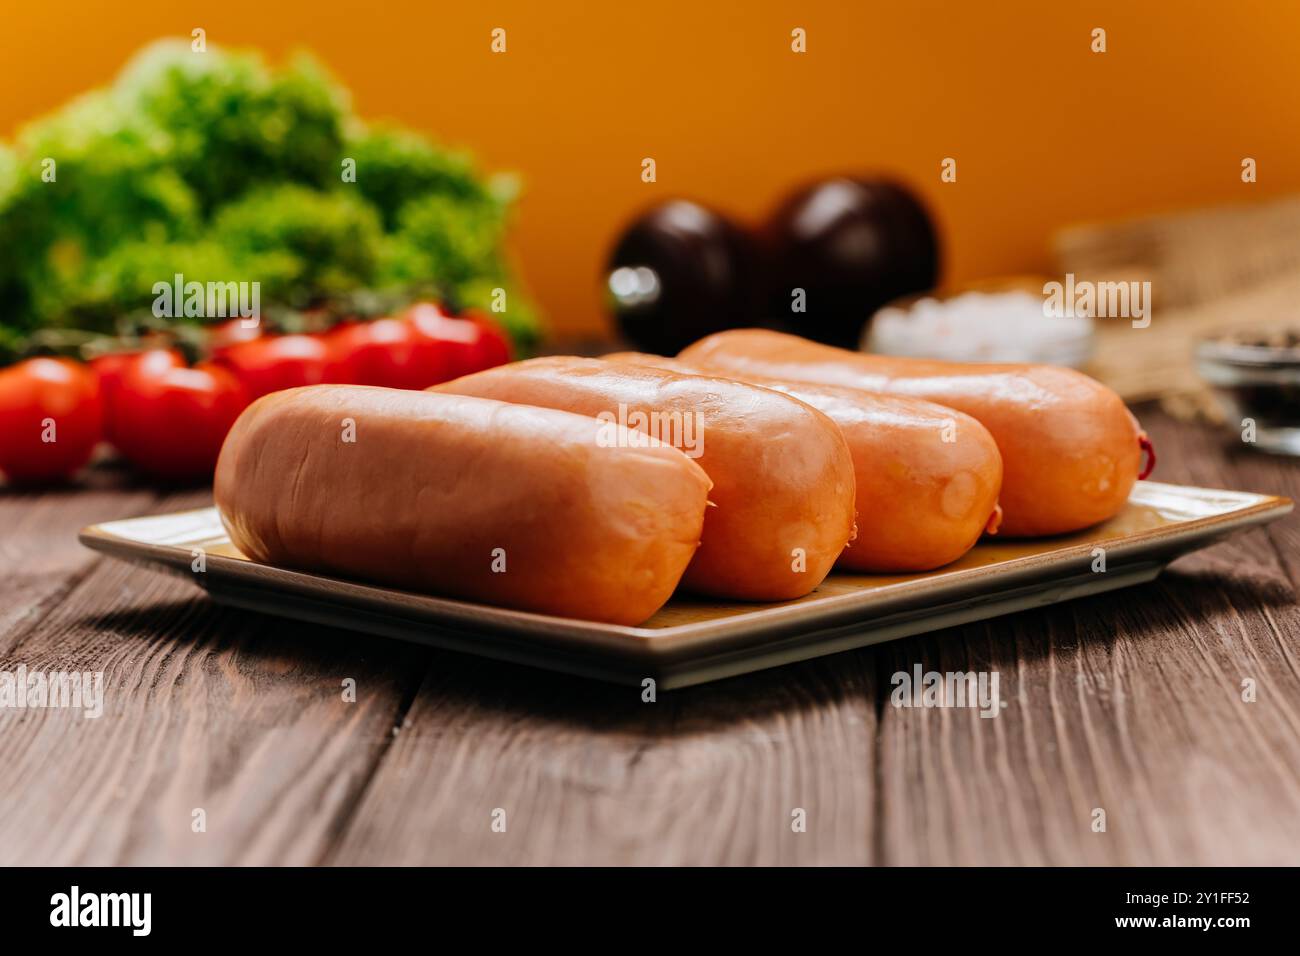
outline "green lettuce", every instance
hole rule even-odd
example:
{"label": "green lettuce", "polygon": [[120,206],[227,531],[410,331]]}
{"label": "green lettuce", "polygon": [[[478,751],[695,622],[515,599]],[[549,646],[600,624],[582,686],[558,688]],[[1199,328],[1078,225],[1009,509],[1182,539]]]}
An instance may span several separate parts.
{"label": "green lettuce", "polygon": [[312,60],[302,55],[276,71],[254,53],[192,52],[188,43],[169,41],[144,49],[107,89],[91,91],[22,130],[13,144],[0,143],[0,352],[20,352],[43,328],[114,334],[130,317],[149,311],[155,283],[182,273],[187,281],[258,281],[266,313],[286,314],[325,307],[337,311],[368,296],[389,306],[433,294],[459,306],[485,308],[505,301],[507,311],[494,314],[525,351],[535,340],[538,320],[502,249],[516,187],[512,177],[482,175],[469,156],[392,125],[366,126],[352,113],[348,95]]}

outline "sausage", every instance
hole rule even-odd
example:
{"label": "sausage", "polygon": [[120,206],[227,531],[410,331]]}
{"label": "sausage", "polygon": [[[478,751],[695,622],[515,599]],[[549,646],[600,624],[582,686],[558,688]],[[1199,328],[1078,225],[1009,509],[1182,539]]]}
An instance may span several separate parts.
{"label": "sausage", "polygon": [[[996,532],[1001,514],[997,501],[1002,478],[1002,460],[993,438],[979,422],[960,412],[918,399],[869,393],[845,387],[803,383],[745,375],[748,382],[787,393],[819,409],[838,424],[849,445],[855,467],[858,536],[839,558],[837,568],[849,571],[887,573],[925,571],[947,564],[965,554],[985,531]],[[683,372],[700,370],[680,360],[636,353],[617,353],[603,357],[610,361],[656,365]]]}
{"label": "sausage", "polygon": [[322,385],[280,391],[256,400],[236,421],[221,450],[214,481],[214,498],[233,543],[248,557],[265,563],[359,578],[391,586],[549,614],[621,624],[638,624],[652,615],[671,595],[699,544],[710,483],[703,470],[680,451],[658,443],[624,441],[617,447],[600,447],[602,423],[579,415],[474,398],[362,386]]}
{"label": "sausage", "polygon": [[497,367],[436,386],[434,390],[558,408],[611,421],[623,421],[693,454],[713,482],[700,548],[687,570],[682,585],[703,594],[734,599],[768,601],[794,599],[810,592],[824,579],[854,533],[854,475],[850,450],[835,423],[806,403],[770,390],[723,379],[581,358],[547,357]]}
{"label": "sausage", "polygon": [[965,364],[869,355],[814,343],[791,335],[754,328],[717,333],[684,349],[679,358],[721,374],[758,375],[844,386],[925,399],[965,412],[980,421],[994,437],[1002,454],[1004,473],[1000,502],[1004,512],[1002,532],[1017,536],[1047,535],[1080,529],[1115,515],[1125,504],[1139,472],[1142,449],[1150,444],[1119,396],[1095,380],[1071,369],[1040,365]]}

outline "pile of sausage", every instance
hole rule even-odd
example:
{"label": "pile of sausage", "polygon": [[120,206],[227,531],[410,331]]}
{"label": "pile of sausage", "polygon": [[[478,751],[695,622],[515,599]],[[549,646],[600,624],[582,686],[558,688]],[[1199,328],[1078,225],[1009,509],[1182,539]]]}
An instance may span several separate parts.
{"label": "pile of sausage", "polygon": [[1082,373],[1044,365],[971,365],[869,356],[766,330],[726,331],[699,341],[674,358],[624,352],[598,359],[540,358],[490,369],[419,392],[365,386],[323,385],[272,393],[247,408],[225,441],[215,477],[215,499],[234,544],[253,560],[553,615],[624,624],[646,621],[680,586],[695,593],[729,600],[784,601],[807,595],[835,568],[857,572],[911,572],[937,568],[959,558],[985,533],[1036,537],[1081,529],[1116,514],[1155,459],[1137,422],[1115,393]]}

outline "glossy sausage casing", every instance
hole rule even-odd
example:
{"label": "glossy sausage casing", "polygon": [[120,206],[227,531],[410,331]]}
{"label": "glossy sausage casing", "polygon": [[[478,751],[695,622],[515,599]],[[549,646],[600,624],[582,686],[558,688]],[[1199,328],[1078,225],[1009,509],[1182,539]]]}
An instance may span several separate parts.
{"label": "glossy sausage casing", "polygon": [[[749,600],[786,600],[807,594],[821,582],[854,534],[854,476],[851,455],[838,426],[813,407],[778,392],[724,379],[580,358],[559,357],[535,359],[495,368],[436,386],[435,390],[557,408],[614,421],[627,420],[632,426],[699,455],[697,460],[713,482],[700,550],[685,573],[684,585],[703,594]],[[676,436],[665,429],[676,423],[681,426]],[[694,431],[702,442],[686,441]]]}
{"label": "glossy sausage casing", "polygon": [[[969,551],[985,530],[995,530],[1000,516],[996,505],[1002,477],[1001,458],[993,438],[979,422],[960,412],[919,399],[867,393],[856,389],[749,376],[744,380],[789,394],[819,409],[838,424],[851,450],[856,474],[858,535],[839,559],[838,568],[867,572],[906,572],[928,570],[950,563]],[[682,360],[635,353],[614,353],[605,360],[655,365],[685,372],[699,370]]]}
{"label": "glossy sausage casing", "polygon": [[757,375],[838,385],[929,400],[965,412],[980,421],[992,434],[1002,454],[1004,473],[1000,502],[1004,513],[1002,533],[1013,535],[1044,535],[1077,530],[1113,516],[1123,507],[1138,476],[1141,455],[1139,426],[1118,395],[1102,384],[1075,370],[1043,365],[964,364],[869,355],[817,344],[792,335],[756,329],[722,332],[695,343],[681,353],[682,360],[724,374]]}
{"label": "glossy sausage casing", "polygon": [[234,544],[250,558],[266,563],[361,578],[387,585],[544,613],[623,624],[641,623],[669,598],[699,543],[710,482],[703,470],[676,449],[658,444],[602,448],[599,422],[565,412],[452,395],[359,386],[322,385],[277,392],[255,401],[237,420],[223,446],[215,475],[214,498]]}

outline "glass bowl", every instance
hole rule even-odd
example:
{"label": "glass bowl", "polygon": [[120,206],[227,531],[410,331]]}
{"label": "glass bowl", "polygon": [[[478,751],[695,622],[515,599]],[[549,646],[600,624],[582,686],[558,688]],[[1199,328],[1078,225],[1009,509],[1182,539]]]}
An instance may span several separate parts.
{"label": "glass bowl", "polygon": [[1272,453],[1300,456],[1300,326],[1285,329],[1253,332],[1234,332],[1205,339],[1198,344],[1195,355],[1196,368],[1201,377],[1212,386],[1226,414],[1229,427],[1240,432],[1243,442]]}

